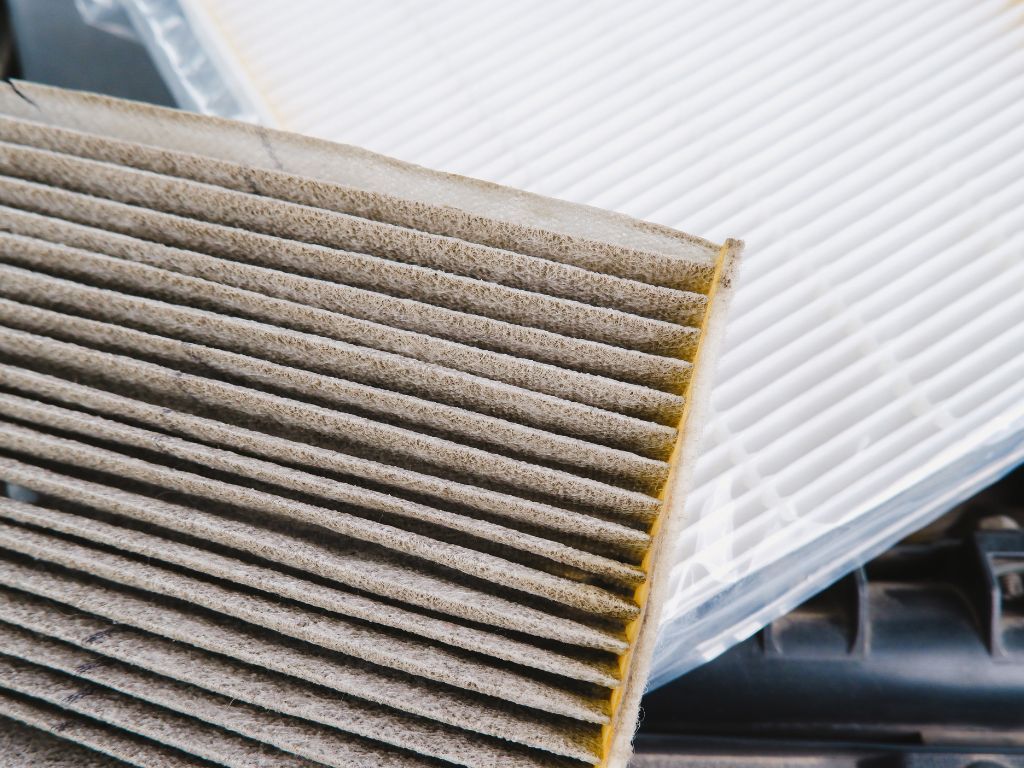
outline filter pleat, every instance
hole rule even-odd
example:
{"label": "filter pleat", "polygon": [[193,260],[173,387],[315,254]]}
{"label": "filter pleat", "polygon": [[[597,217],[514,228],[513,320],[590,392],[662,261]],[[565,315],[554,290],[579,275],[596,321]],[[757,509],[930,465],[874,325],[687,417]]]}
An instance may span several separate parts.
{"label": "filter pleat", "polygon": [[[73,755],[76,765],[85,768],[120,768],[125,763],[143,768],[194,768],[198,765],[214,765],[194,755],[169,747],[75,713],[65,708],[45,704],[40,698],[26,698],[7,688],[0,688],[0,713],[15,722],[32,727],[39,733],[54,736],[52,748],[56,753],[48,763],[38,754],[30,765],[34,768],[41,766],[63,768],[75,745],[69,744],[69,740],[96,752]],[[109,755],[111,759],[104,759],[101,755]]]}
{"label": "filter pleat", "polygon": [[[84,666],[86,671],[103,670],[102,674],[90,679],[126,692],[125,687],[138,679],[135,667],[267,710],[372,739],[472,768],[491,765],[546,766],[557,764],[552,758],[539,757],[496,740],[479,739],[463,732],[331,692],[324,688],[232,661],[120,625],[115,626],[91,616],[27,597],[11,600],[2,595],[0,632],[17,650],[17,656],[44,664],[54,656],[64,672],[75,661],[72,672]],[[36,645],[41,637],[66,642],[67,648],[52,643],[53,654],[40,654]],[[32,613],[23,610],[26,604],[32,607]],[[70,647],[79,649],[77,656]]]}
{"label": "filter pleat", "polygon": [[[128,238],[0,206],[0,228],[32,236],[0,236],[5,260],[61,276],[71,276],[95,284],[250,318],[451,368],[538,392],[650,420],[678,416],[683,400],[677,395],[476,348],[364,320],[290,300],[308,297],[335,289],[335,284],[171,248],[135,238]],[[290,299],[280,299],[265,293],[274,287]],[[226,279],[238,274],[234,284],[253,287],[249,290],[228,285]],[[41,239],[47,236],[78,247],[71,248]]]}
{"label": "filter pleat", "polygon": [[[686,382],[691,365],[686,359],[655,355],[457,311],[425,302],[397,297],[323,280],[311,291],[309,283],[287,295],[306,303],[386,324],[513,355],[623,380],[672,388]],[[293,269],[331,259],[331,252],[321,247],[164,213],[12,178],[0,176],[0,200],[5,204],[122,234],[254,265],[265,265],[303,279]],[[218,281],[239,281],[243,271],[227,265],[217,267]],[[264,290],[281,295],[267,275]]]}

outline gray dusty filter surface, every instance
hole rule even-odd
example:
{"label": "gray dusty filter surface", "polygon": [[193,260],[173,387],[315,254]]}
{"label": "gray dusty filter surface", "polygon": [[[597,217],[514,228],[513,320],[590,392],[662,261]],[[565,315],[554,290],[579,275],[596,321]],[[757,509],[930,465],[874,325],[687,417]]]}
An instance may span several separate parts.
{"label": "gray dusty filter surface", "polygon": [[0,85],[0,476],[10,492],[0,498],[0,719],[23,724],[0,743],[17,765],[150,766],[464,766],[468,768],[626,766],[653,647],[668,566],[664,552],[685,521],[685,499],[741,243],[716,243],[610,213],[428,170],[353,148],[243,124],[24,83]]}

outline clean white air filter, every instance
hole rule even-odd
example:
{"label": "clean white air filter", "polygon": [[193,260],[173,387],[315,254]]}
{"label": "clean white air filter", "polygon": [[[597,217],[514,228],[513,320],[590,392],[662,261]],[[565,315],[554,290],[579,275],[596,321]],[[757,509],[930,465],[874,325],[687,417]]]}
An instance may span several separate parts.
{"label": "clean white air filter", "polygon": [[234,113],[280,127],[364,146],[408,160],[619,211],[715,238],[742,231],[753,252],[739,287],[695,493],[691,496],[655,669],[657,684],[718,653],[1021,461],[1024,451],[1024,6],[1002,0],[819,2],[547,2],[411,4],[252,0],[125,2],[139,28],[192,108],[216,111],[230,92]]}

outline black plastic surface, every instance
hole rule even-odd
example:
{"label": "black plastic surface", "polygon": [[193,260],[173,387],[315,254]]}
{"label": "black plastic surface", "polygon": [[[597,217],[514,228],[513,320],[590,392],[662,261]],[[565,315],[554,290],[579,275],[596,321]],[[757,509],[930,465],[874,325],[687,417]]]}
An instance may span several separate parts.
{"label": "black plastic surface", "polygon": [[[1019,471],[935,530],[899,545],[714,661],[645,697],[640,750],[650,756],[653,750],[676,755],[675,762],[653,763],[638,761],[636,765],[894,765],[977,766],[985,758],[993,765],[1024,765],[1024,532],[1019,527],[1017,502],[1024,475]],[[757,762],[774,750],[787,754],[778,762]],[[749,762],[734,762],[745,754]]]}

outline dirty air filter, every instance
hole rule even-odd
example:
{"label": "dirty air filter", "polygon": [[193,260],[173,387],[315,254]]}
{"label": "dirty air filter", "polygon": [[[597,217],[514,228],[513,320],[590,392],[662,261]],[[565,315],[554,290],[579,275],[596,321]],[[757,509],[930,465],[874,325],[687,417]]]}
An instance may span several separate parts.
{"label": "dirty air filter", "polygon": [[666,566],[658,560],[681,523],[714,344],[720,331],[739,243],[715,244],[625,217],[426,170],[347,147],[236,123],[19,83],[0,92],[0,476],[13,491],[0,501],[0,712],[140,765],[172,765],[194,756],[234,766],[272,755],[274,764],[523,766],[624,765],[653,646]]}

